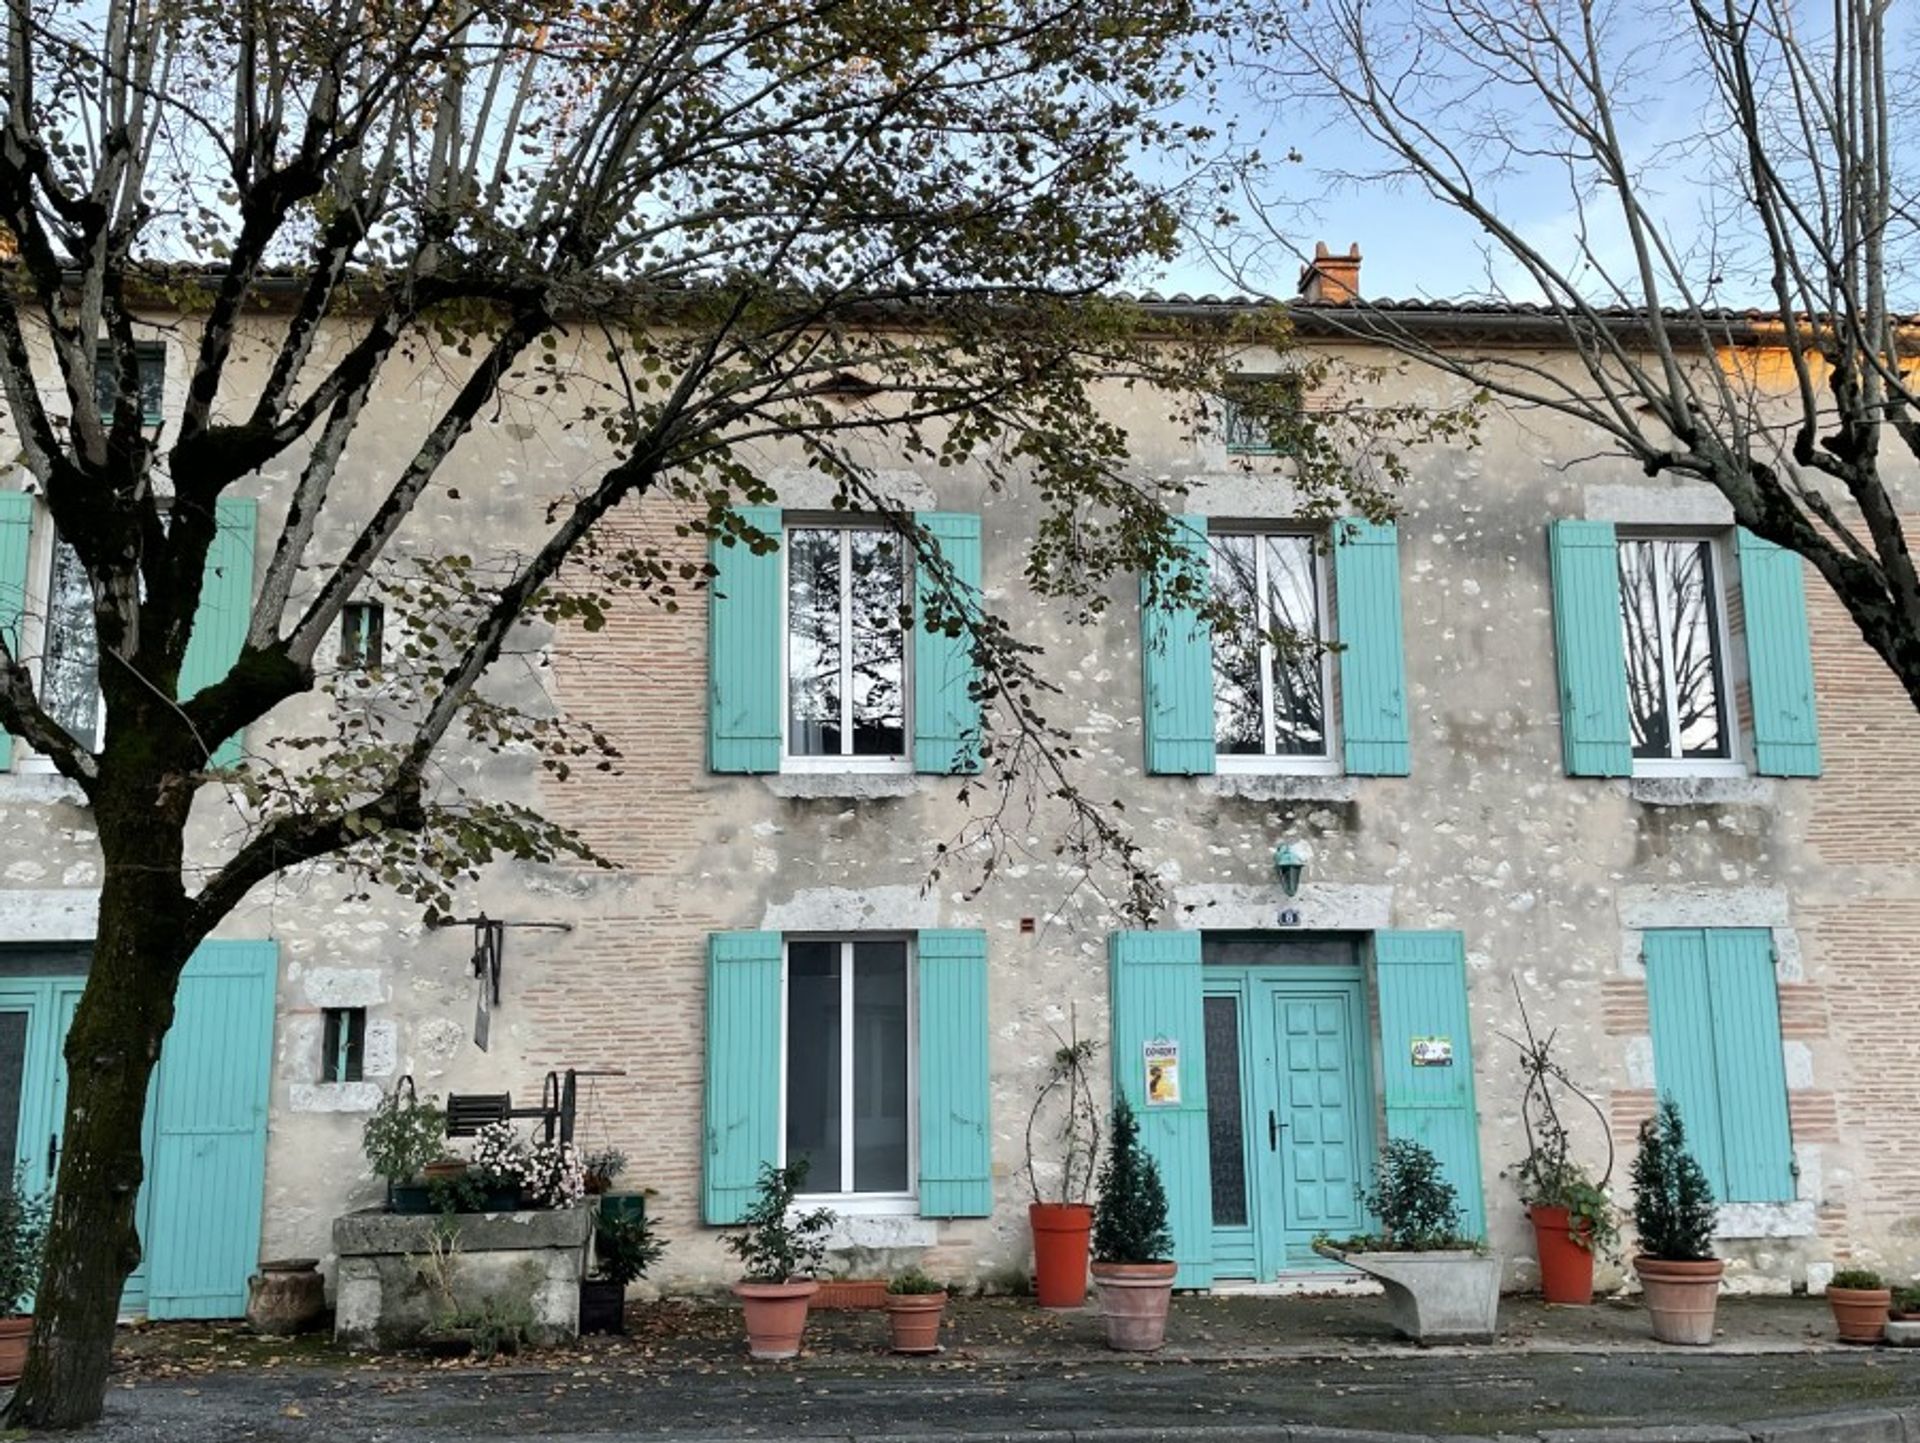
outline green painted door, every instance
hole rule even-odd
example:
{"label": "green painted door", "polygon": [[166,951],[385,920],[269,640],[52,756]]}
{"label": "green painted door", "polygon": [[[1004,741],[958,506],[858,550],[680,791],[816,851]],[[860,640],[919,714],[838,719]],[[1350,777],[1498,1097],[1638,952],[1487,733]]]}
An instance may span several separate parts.
{"label": "green painted door", "polygon": [[1365,1228],[1358,1192],[1365,1180],[1371,1110],[1360,1030],[1366,1014],[1358,981],[1283,981],[1267,984],[1273,1041],[1273,1107],[1268,1121],[1275,1185],[1265,1221],[1262,1255],[1290,1271],[1320,1264],[1310,1244],[1315,1236],[1347,1237]]}

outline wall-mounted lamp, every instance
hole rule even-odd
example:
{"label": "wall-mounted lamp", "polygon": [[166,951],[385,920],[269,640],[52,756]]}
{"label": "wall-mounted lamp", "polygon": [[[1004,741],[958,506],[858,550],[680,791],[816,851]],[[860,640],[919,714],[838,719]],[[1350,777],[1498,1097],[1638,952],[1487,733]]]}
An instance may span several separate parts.
{"label": "wall-mounted lamp", "polygon": [[1274,865],[1279,877],[1282,889],[1288,898],[1296,897],[1305,870],[1306,860],[1290,843],[1284,843],[1274,850]]}

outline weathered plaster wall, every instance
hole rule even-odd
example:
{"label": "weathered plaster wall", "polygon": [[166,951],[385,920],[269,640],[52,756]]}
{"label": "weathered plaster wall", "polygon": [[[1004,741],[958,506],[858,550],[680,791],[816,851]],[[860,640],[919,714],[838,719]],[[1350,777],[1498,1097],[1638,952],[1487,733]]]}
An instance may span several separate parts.
{"label": "weathered plaster wall", "polygon": [[[1827,774],[1817,782],[1749,781],[1698,788],[1567,779],[1562,773],[1544,525],[1558,515],[1675,522],[1714,521],[1716,498],[1644,478],[1585,438],[1536,415],[1490,420],[1480,449],[1417,456],[1399,527],[1414,772],[1408,779],[1156,779],[1140,772],[1138,620],[1131,579],[1112,581],[1113,607],[1096,627],[1070,626],[1020,583],[1031,498],[988,491],[978,474],[889,467],[889,489],[906,501],[984,514],[987,601],[1045,649],[1088,786],[1117,798],[1171,897],[1166,926],[1236,925],[1279,908],[1269,857],[1281,839],[1310,848],[1306,925],[1459,928],[1467,935],[1487,1195],[1494,1240],[1524,1283],[1532,1250],[1504,1168],[1519,1158],[1515,982],[1539,1025],[1559,1028],[1567,1065],[1603,1095],[1622,1143],[1651,1101],[1645,1004],[1633,936],[1650,917],[1773,927],[1782,947],[1781,997],[1804,1206],[1744,1226],[1795,1234],[1729,1243],[1741,1286],[1798,1284],[1844,1255],[1920,1270],[1920,1205],[1912,1194],[1920,1084],[1887,1060],[1920,1018],[1905,959],[1920,934],[1919,723],[1826,597],[1811,583]],[[349,903],[343,877],[312,867],[263,888],[222,932],[279,939],[283,949],[264,1254],[325,1253],[331,1218],[378,1195],[357,1151],[362,1111],[402,1072],[427,1092],[508,1090],[530,1099],[553,1066],[625,1071],[592,1083],[582,1140],[624,1147],[673,1245],[659,1277],[670,1286],[716,1281],[729,1271],[714,1234],[698,1225],[705,934],[720,927],[982,926],[989,934],[997,1215],[977,1222],[862,1221],[847,1228],[863,1266],[925,1251],[929,1267],[993,1279],[1016,1277],[1026,1257],[1021,1133],[1030,1096],[1071,1012],[1083,1035],[1104,1036],[1111,876],[1084,881],[1056,852],[1057,808],[1007,813],[1008,854],[978,896],[964,858],[927,883],[936,844],[958,839],[989,803],[953,778],[742,778],[706,774],[704,608],[673,612],[633,599],[597,634],[534,635],[498,685],[605,727],[624,753],[619,772],[552,784],[522,755],[453,765],[488,788],[540,801],[622,865],[620,872],[501,866],[463,896],[464,908],[514,920],[565,920],[570,933],[510,932],[492,1052],[474,1049],[467,933],[423,931],[415,911],[384,895]],[[544,504],[592,473],[593,442],[527,404],[478,430],[453,468],[459,495],[431,496],[415,532],[423,548],[453,537],[476,552],[527,537]],[[56,915],[83,933],[86,890],[99,882],[87,816],[55,780],[0,777],[0,936],[24,937]],[[1172,432],[1150,399],[1113,389],[1110,406],[1133,427],[1140,475],[1194,483],[1190,509],[1249,519],[1288,512],[1283,460],[1248,471]],[[318,548],[339,546],[452,379],[427,363],[383,391]],[[369,1086],[318,1084],[319,1008],[350,996],[370,1007]],[[664,502],[623,513],[609,532],[700,561]],[[791,505],[819,505],[826,496],[776,447],[763,460]],[[211,856],[233,820],[212,804],[200,840]],[[292,470],[265,477],[264,535]],[[1419,377],[1390,383],[1417,396],[1440,394]]]}

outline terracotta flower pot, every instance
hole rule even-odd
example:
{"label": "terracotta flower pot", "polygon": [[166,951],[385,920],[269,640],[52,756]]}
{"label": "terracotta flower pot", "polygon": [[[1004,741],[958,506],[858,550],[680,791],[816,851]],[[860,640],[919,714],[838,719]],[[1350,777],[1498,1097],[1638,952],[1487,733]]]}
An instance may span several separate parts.
{"label": "terracotta flower pot", "polygon": [[1891,1289],[1851,1289],[1828,1287],[1826,1296],[1835,1320],[1839,1340],[1843,1342],[1869,1344],[1882,1342],[1891,1307]]}
{"label": "terracotta flower pot", "polygon": [[742,1301],[751,1357],[757,1360],[782,1360],[794,1358],[799,1352],[805,1327],[809,1302],[819,1288],[817,1282],[806,1280],[781,1283],[736,1283],[732,1290]]}
{"label": "terracotta flower pot", "polygon": [[1576,1230],[1569,1208],[1535,1206],[1528,1210],[1534,1228],[1543,1299],[1550,1304],[1590,1305],[1593,1298],[1594,1255],[1591,1246],[1591,1226],[1584,1221]]}
{"label": "terracotta flower pot", "polygon": [[930,1354],[939,1351],[939,1332],[947,1297],[946,1291],[937,1293],[889,1295],[885,1303],[893,1352],[905,1354]]}
{"label": "terracotta flower pot", "polygon": [[1049,1308],[1079,1308],[1086,1302],[1089,1247],[1093,1210],[1089,1204],[1031,1204],[1029,1210],[1035,1257],[1035,1294],[1038,1305]]}
{"label": "terracotta flower pot", "polygon": [[1094,1263],[1092,1271],[1098,1288],[1108,1345],[1117,1351],[1152,1352],[1162,1347],[1177,1266],[1172,1262],[1132,1264]]}
{"label": "terracotta flower pot", "polygon": [[1634,1269],[1641,1282],[1652,1323],[1653,1336],[1659,1341],[1675,1344],[1699,1346],[1712,1344],[1719,1285],[1725,1264],[1717,1259],[1698,1261],[1669,1261],[1642,1256],[1634,1258]]}
{"label": "terracotta flower pot", "polygon": [[0,1384],[16,1383],[24,1370],[33,1320],[31,1315],[0,1317]]}

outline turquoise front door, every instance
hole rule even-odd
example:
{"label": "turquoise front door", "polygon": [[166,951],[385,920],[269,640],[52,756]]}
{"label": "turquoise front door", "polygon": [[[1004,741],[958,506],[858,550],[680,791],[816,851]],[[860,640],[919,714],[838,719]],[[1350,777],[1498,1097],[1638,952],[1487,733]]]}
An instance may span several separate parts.
{"label": "turquoise front door", "polygon": [[1279,1258],[1283,1271],[1322,1265],[1310,1244],[1316,1236],[1346,1237],[1365,1230],[1364,1211],[1357,1195],[1366,1178],[1372,1117],[1361,1033],[1365,1012],[1359,981],[1293,981],[1265,984],[1274,1041],[1273,1110],[1274,1199],[1263,1221],[1267,1242],[1262,1254]]}
{"label": "turquoise front door", "polygon": [[1312,1250],[1312,1240],[1321,1234],[1342,1237],[1366,1230],[1358,1190],[1370,1180],[1376,1111],[1368,1041],[1368,1009],[1359,965],[1260,965],[1289,955],[1288,944],[1255,946],[1218,951],[1223,962],[1207,970],[1204,1019],[1215,1276],[1266,1281],[1284,1273],[1332,1267]]}
{"label": "turquoise front door", "polygon": [[[123,1291],[122,1312],[168,1318],[239,1316],[245,1310],[246,1280],[258,1260],[278,947],[272,942],[209,942],[196,952],[183,975],[175,1016],[149,1090],[143,1146],[147,1172],[135,1208],[144,1257]],[[51,1188],[57,1166],[69,1083],[63,1043],[85,981],[81,976],[0,980],[0,1157],[10,1156],[29,1191]]]}

